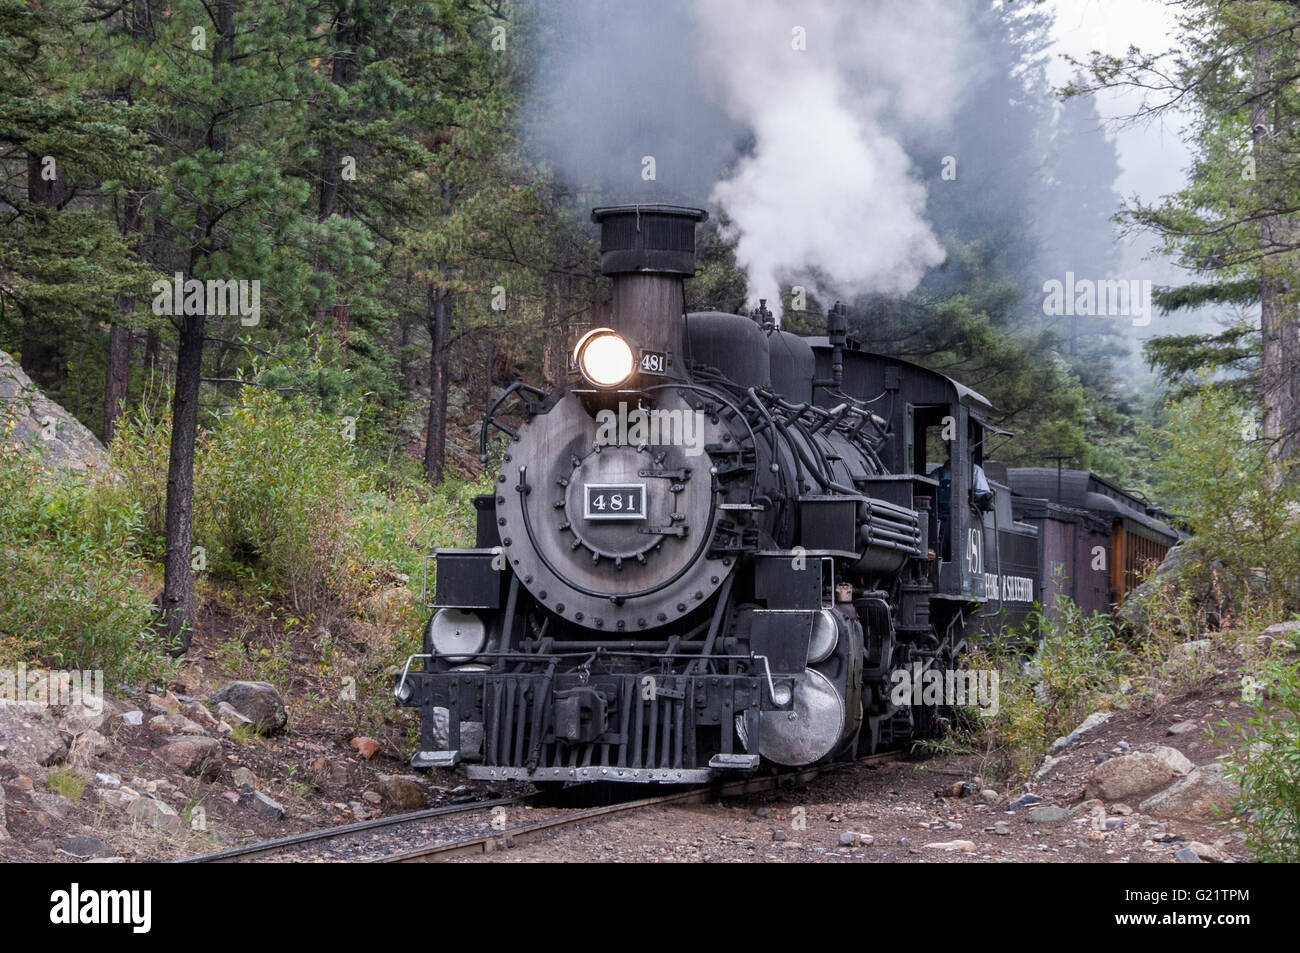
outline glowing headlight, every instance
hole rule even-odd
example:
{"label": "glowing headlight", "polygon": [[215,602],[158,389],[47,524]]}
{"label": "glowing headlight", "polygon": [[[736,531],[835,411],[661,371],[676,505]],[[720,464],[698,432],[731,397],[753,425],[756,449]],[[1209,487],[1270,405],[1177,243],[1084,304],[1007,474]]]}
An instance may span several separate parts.
{"label": "glowing headlight", "polygon": [[626,341],[611,329],[599,328],[589,332],[579,341],[575,351],[575,362],[583,376],[595,386],[609,388],[619,386],[632,375],[635,364],[632,349]]}

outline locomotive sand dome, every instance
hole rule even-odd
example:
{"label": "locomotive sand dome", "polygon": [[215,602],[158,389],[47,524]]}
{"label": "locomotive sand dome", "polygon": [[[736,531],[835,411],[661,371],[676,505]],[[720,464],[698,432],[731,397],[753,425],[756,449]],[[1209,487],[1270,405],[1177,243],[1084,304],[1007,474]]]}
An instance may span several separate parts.
{"label": "locomotive sand dome", "polygon": [[[989,402],[941,373],[860,349],[848,334],[847,310],[831,308],[825,338],[805,338],[777,329],[763,306],[755,318],[718,312],[683,313],[683,282],[694,274],[695,229],[704,211],[656,205],[597,209],[603,271],[612,281],[612,314],[577,340],[568,382],[553,394],[516,381],[483,418],[483,453],[492,427],[509,437],[493,493],[476,497],[477,545],[438,551],[433,606],[421,653],[411,656],[394,689],[400,704],[422,709],[417,767],[464,765],[471,777],[558,782],[579,780],[699,782],[723,772],[776,770],[846,757],[938,730],[941,707],[960,703],[958,662],[970,639],[1029,618],[1044,575],[1037,527],[1017,519],[1003,468],[983,458]],[[513,429],[496,412],[515,401],[523,423]]]}

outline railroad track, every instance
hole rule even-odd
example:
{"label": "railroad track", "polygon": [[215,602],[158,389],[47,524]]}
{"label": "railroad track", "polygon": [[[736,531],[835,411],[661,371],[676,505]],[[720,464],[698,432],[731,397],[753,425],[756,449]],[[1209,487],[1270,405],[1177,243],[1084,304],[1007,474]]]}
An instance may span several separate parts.
{"label": "railroad track", "polygon": [[251,862],[258,858],[278,860],[349,859],[345,857],[333,858],[311,856],[312,848],[325,845],[353,842],[362,847],[363,835],[410,825],[419,827],[434,819],[473,814],[521,804],[537,795],[516,796],[429,809],[337,827],[325,828],[285,837],[182,859],[177,863],[236,863]]}
{"label": "railroad track", "polygon": [[[577,811],[498,831],[425,846],[368,861],[378,863],[442,862],[461,855],[485,853],[513,848],[529,841],[565,828],[618,815],[664,805],[698,803],[723,798],[775,790],[784,785],[805,783],[820,775],[852,766],[847,763],[835,763],[829,765],[804,769],[795,773],[743,779],[717,786],[695,787],[658,796]],[[900,752],[887,752],[859,758],[856,763],[875,763],[900,759]]]}
{"label": "railroad track", "polygon": [[[558,809],[555,815],[510,828],[496,829],[497,815],[490,820],[471,820],[472,816],[537,800],[537,793],[424,810],[337,827],[327,828],[182,859],[178,863],[244,863],[262,861],[351,861],[373,863],[441,862],[457,856],[509,849],[560,829],[658,806],[688,804],[775,790],[785,785],[806,783],[820,775],[851,766],[846,763],[835,763],[790,773],[742,779],[717,785],[676,789],[665,794],[597,807],[578,809]],[[859,758],[856,764],[898,760],[900,752],[888,752]],[[393,850],[405,842],[426,840],[422,846],[407,850]]]}

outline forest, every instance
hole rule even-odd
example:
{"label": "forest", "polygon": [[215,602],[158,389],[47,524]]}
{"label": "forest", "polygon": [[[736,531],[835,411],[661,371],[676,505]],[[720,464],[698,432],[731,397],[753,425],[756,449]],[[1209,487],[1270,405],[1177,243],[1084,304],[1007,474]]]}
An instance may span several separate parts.
{"label": "forest", "polygon": [[[1198,536],[1233,580],[1270,570],[1255,599],[1275,611],[1299,609],[1300,285],[1294,280],[1300,248],[1300,2],[1183,0],[1169,48],[1085,57],[1062,89],[1049,80],[1054,10],[1050,3],[921,4],[902,19],[900,48],[864,58],[818,50],[827,35],[772,8],[670,3],[617,13],[601,3],[509,0],[0,0],[0,352],[102,443],[106,464],[86,478],[52,479],[38,438],[21,440],[22,401],[0,403],[0,660],[104,668],[115,683],[164,682],[200,632],[204,649],[254,674],[284,674],[302,632],[321,658],[351,644],[366,698],[382,713],[392,666],[418,638],[425,553],[473,540],[472,496],[493,477],[504,437],[480,441],[483,413],[513,381],[561,387],[574,341],[610,307],[589,210],[602,205],[657,201],[708,208],[687,309],[778,314],[787,330],[821,335],[829,308],[842,299],[860,346],[942,371],[989,398],[1001,436],[986,453],[1006,465],[1086,469],[1147,497]],[[1181,116],[1193,163],[1164,196],[1119,195],[1120,155],[1099,95],[1138,90],[1143,102],[1129,123]],[[1052,282],[1121,281],[1120,236],[1148,234],[1188,280],[1151,291],[1150,336],[1135,338],[1139,318],[1049,305]],[[818,64],[804,79],[862,105],[852,124],[779,94],[790,49]],[[1199,332],[1162,333],[1169,316],[1191,313]],[[872,36],[896,23],[883,13],[860,24]]]}

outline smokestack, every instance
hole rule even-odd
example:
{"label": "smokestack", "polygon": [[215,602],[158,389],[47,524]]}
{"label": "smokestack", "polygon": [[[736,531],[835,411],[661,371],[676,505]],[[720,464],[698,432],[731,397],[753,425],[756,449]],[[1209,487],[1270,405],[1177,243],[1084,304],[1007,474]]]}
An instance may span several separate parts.
{"label": "smokestack", "polygon": [[593,209],[592,220],[601,226],[601,272],[613,280],[611,326],[637,350],[667,355],[667,376],[685,376],[685,334],[682,280],[695,275],[695,227],[708,218],[705,210],[665,205],[629,205]]}

